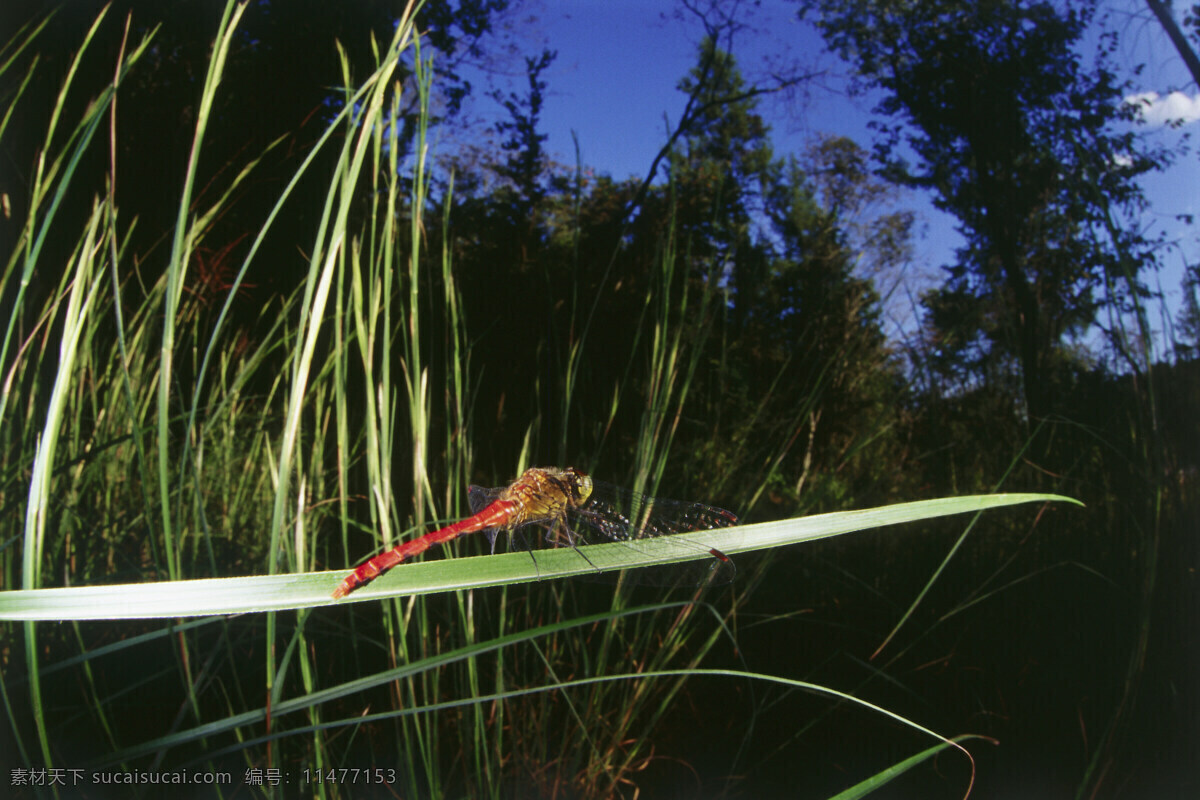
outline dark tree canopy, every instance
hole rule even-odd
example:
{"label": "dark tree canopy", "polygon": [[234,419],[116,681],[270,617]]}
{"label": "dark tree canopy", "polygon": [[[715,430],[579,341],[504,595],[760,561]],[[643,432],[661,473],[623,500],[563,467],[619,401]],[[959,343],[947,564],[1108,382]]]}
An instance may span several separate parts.
{"label": "dark tree canopy", "polygon": [[509,119],[496,124],[497,132],[506,137],[500,146],[508,155],[504,162],[495,166],[496,174],[510,183],[509,190],[515,193],[511,206],[511,220],[514,226],[520,229],[523,244],[531,237],[536,224],[534,213],[545,197],[544,175],[547,169],[547,156],[542,148],[549,135],[540,131],[539,125],[547,83],[540,77],[556,58],[556,52],[544,50],[538,58],[526,57],[528,94],[522,97],[512,92],[505,96],[497,90],[491,95],[509,113]]}
{"label": "dark tree canopy", "polygon": [[[1084,69],[1078,49],[1095,7],[1087,3],[1062,9],[1047,2],[845,2],[830,0],[806,4],[818,12],[818,24],[831,47],[856,65],[861,80],[886,92],[878,110],[898,123],[879,126],[883,133],[877,153],[891,179],[934,191],[934,204],[957,217],[967,244],[948,271],[945,286],[925,299],[942,368],[990,369],[1012,357],[1019,363],[1028,411],[1035,418],[1051,409],[1053,376],[1065,336],[1089,327],[1106,292],[1142,292],[1135,278],[1151,262],[1145,243],[1115,220],[1144,206],[1135,178],[1156,164],[1136,149],[1132,133],[1116,131],[1131,112],[1121,104],[1123,87],[1101,52],[1093,69]],[[903,160],[902,137],[918,160],[912,165]]]}
{"label": "dark tree canopy", "polygon": [[746,83],[732,55],[720,49],[714,39],[706,37],[700,46],[696,65],[679,84],[680,91],[695,96],[699,107],[675,150],[669,177],[678,185],[682,222],[716,252],[734,253],[737,246],[748,241],[751,212],[768,176],[773,155],[768,127],[757,110],[758,101]]}

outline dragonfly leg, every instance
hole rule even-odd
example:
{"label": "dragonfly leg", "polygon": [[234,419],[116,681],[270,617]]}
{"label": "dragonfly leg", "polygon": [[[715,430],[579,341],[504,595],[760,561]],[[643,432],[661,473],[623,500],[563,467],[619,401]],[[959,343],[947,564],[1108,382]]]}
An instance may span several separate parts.
{"label": "dragonfly leg", "polygon": [[597,573],[601,572],[597,566],[583,553],[573,539],[570,539],[570,547],[591,566]]}
{"label": "dragonfly leg", "polygon": [[546,542],[554,547],[566,545],[578,550],[576,539],[576,534],[571,531],[570,527],[562,517],[558,517],[547,527]]}

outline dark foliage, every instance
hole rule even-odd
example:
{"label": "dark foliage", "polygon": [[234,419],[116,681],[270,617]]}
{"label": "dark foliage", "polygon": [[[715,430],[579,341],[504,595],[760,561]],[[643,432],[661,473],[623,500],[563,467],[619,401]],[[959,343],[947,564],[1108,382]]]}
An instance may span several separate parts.
{"label": "dark foliage", "polygon": [[[1163,154],[1140,153],[1132,131],[1117,132],[1117,122],[1130,120],[1132,111],[1121,103],[1124,87],[1106,60],[1115,40],[1108,38],[1093,70],[1084,70],[1077,48],[1095,10],[1091,3],[1060,8],[1045,2],[991,3],[930,2],[921,5],[831,2],[811,3],[821,12],[817,22],[833,48],[854,63],[863,81],[886,91],[877,111],[901,124],[882,124],[878,154],[889,178],[934,191],[934,204],[957,217],[967,243],[941,289],[925,297],[935,365],[944,374],[963,368],[984,374],[1015,358],[1030,419],[1039,421],[1058,407],[1055,385],[1065,365],[1064,337],[1087,330],[1104,304],[1124,307],[1149,295],[1139,276],[1154,263],[1150,246],[1131,226],[1122,227],[1117,218],[1145,210],[1137,176],[1162,165]],[[919,159],[913,166],[903,159],[902,139]]]}

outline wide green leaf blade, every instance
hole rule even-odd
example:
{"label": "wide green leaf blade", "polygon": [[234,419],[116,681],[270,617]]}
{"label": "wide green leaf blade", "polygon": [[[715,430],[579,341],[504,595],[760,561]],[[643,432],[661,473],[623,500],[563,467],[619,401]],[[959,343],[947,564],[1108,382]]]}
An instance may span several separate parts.
{"label": "wide green leaf blade", "polygon": [[267,576],[0,592],[0,620],[76,620],[165,618],[230,614],[299,608],[534,581],[610,570],[635,568],[711,557],[710,548],[729,555],[818,539],[856,531],[956,514],[977,512],[1022,503],[1060,501],[1080,505],[1074,499],[1050,494],[997,494],[927,500],[856,511],[831,513],[782,521],[695,532],[637,542],[636,549],[622,542],[538,551],[534,559],[524,552],[465,558],[453,558],[403,564],[337,602],[330,595],[346,574],[346,570]]}

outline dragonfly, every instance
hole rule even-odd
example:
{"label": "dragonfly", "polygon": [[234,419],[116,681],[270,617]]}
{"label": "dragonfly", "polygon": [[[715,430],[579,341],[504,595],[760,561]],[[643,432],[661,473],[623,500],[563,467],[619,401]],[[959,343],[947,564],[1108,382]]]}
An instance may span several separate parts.
{"label": "dragonfly", "polygon": [[[608,541],[628,541],[661,537],[686,532],[735,526],[739,519],[729,511],[705,505],[654,498],[596,481],[575,467],[561,468],[530,468],[508,486],[494,488],[468,487],[468,496],[473,516],[400,544],[360,565],[332,592],[335,599],[343,597],[389,569],[437,545],[444,544],[470,533],[485,531],[494,553],[496,538],[501,532],[514,533],[530,525],[542,527],[549,545],[577,547],[591,532]],[[714,547],[706,553],[726,564],[730,559]]]}

